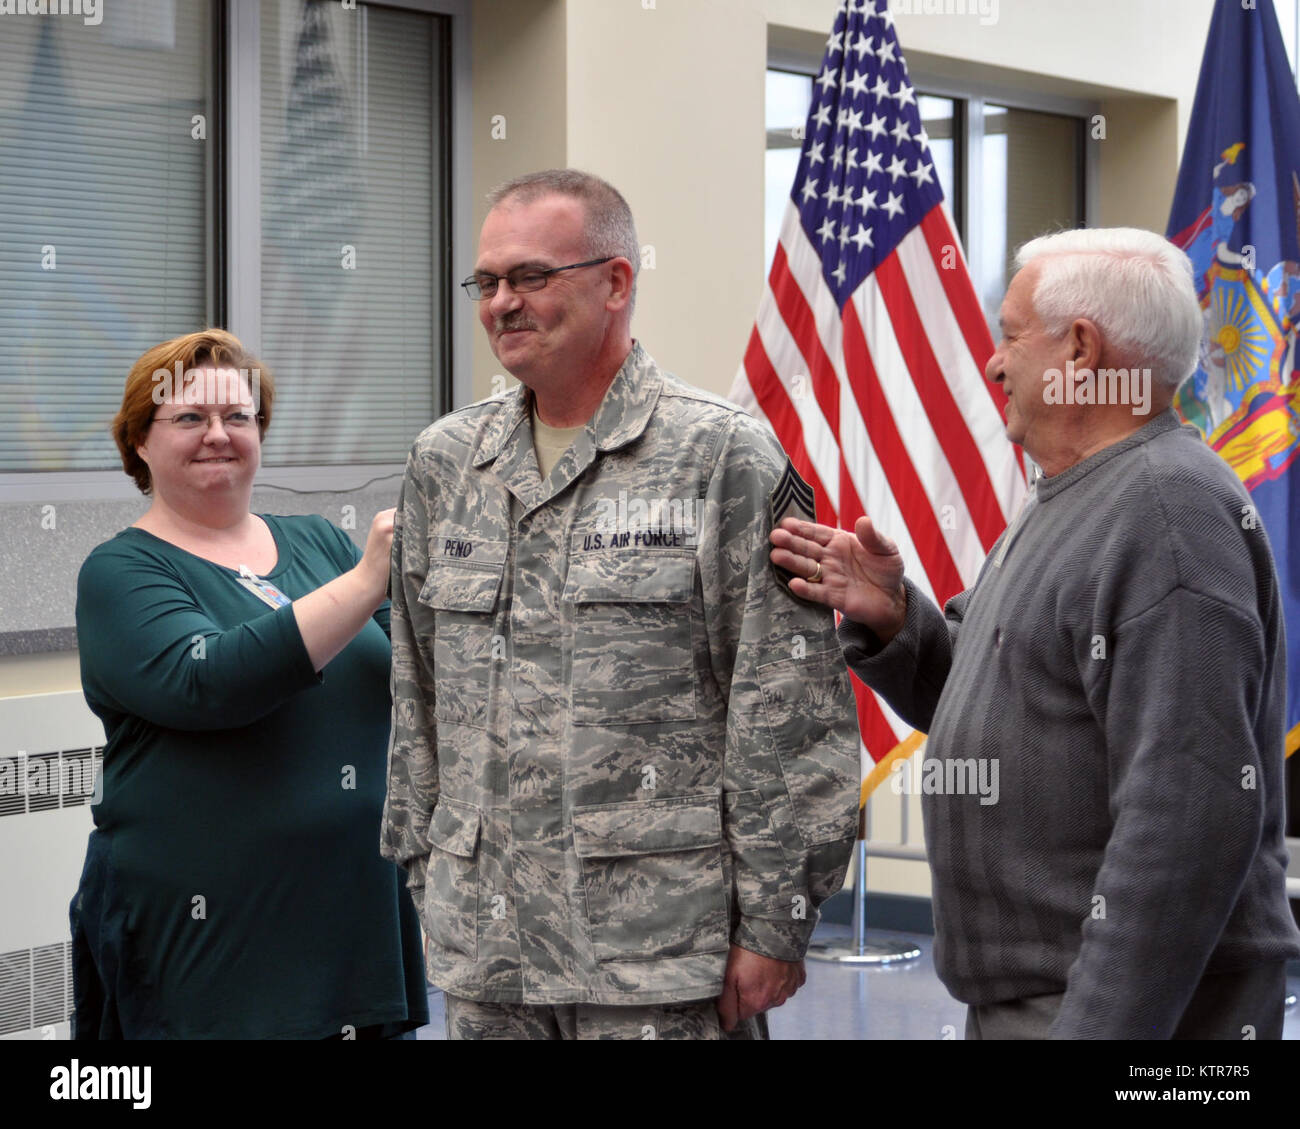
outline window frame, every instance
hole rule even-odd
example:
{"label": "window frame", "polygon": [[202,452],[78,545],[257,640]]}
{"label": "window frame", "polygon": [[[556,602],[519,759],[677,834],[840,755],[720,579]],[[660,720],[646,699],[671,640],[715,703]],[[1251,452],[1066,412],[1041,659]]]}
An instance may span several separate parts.
{"label": "window frame", "polygon": [[957,208],[949,205],[973,275],[980,277],[984,253],[980,225],[970,225],[968,218],[982,214],[983,198],[982,180],[985,107],[989,104],[1025,111],[1054,114],[1078,119],[1081,136],[1082,163],[1079,188],[1084,224],[1089,227],[1097,226],[1099,213],[1100,171],[1098,144],[1088,127],[1093,118],[1102,112],[1099,102],[984,83],[956,83],[946,80],[923,67],[909,68],[912,83],[918,94],[930,94],[953,99],[961,105],[956,117],[964,120],[964,136],[957,146],[957,158],[961,168],[959,182],[962,197]]}
{"label": "window frame", "polygon": [[[1051,94],[981,82],[954,81],[922,65],[913,67],[909,62],[908,73],[915,92],[954,100],[954,169],[959,199],[946,201],[973,277],[981,277],[984,255],[981,225],[971,227],[970,217],[982,214],[982,179],[985,105],[992,104],[1012,109],[1061,115],[1078,119],[1082,142],[1082,163],[1079,188],[1084,225],[1092,227],[1098,224],[1100,189],[1099,142],[1093,138],[1089,123],[1102,112],[1099,101]],[[820,71],[823,58],[790,46],[770,44],[765,68],[815,77]]]}
{"label": "window frame", "polygon": [[[208,205],[213,214],[209,312],[213,323],[229,329],[255,353],[261,349],[261,241],[260,0],[213,0],[212,101],[221,137],[214,154],[208,185]],[[473,244],[471,116],[471,0],[386,0],[372,5],[449,17],[448,33],[444,42],[444,120],[435,120],[434,150],[442,153],[448,173],[444,223],[449,236],[447,255],[450,280],[459,253]],[[0,501],[10,504],[139,500],[136,485],[118,468],[92,471],[0,471]],[[254,490],[280,487],[313,493],[343,493],[377,478],[404,473],[405,461],[391,463],[263,467],[254,483]],[[475,326],[474,311],[455,301],[449,284],[440,327],[447,342],[447,368],[437,393],[448,411],[472,398],[472,375],[468,365]],[[446,121],[446,137],[435,132]]]}

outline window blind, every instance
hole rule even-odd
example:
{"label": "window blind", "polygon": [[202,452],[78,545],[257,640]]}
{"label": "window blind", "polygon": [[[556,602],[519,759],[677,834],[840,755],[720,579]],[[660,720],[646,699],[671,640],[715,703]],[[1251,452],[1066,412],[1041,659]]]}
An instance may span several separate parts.
{"label": "window blind", "polygon": [[[210,316],[207,260],[210,244],[205,192],[213,129],[210,99],[209,5],[206,0],[176,4],[168,36],[139,39],[124,27],[109,37],[112,4],[100,28],[69,17],[6,17],[0,41],[0,419],[0,471],[109,469],[121,466],[107,428],[120,403],[127,369],[145,349],[169,337],[201,328]],[[194,139],[192,117],[203,114],[207,139]]]}
{"label": "window blind", "polygon": [[263,456],[267,466],[403,462],[417,432],[444,410],[439,391],[448,353],[442,327],[449,267],[444,216],[448,178],[440,143],[445,133],[443,36],[445,17],[359,4],[355,10],[317,0],[266,0],[261,8],[262,222],[262,357],[276,375],[276,405]]}

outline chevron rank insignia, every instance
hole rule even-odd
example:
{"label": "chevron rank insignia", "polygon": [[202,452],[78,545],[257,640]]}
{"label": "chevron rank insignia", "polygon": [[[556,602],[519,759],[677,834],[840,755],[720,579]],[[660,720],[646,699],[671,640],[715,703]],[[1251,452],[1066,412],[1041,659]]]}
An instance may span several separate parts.
{"label": "chevron rank insignia", "polygon": [[[768,505],[772,528],[776,528],[784,518],[791,517],[810,522],[816,521],[814,491],[800,476],[788,459],[785,470],[769,498]],[[772,568],[777,581],[788,594],[798,599],[790,588],[790,581],[795,574],[772,563]]]}

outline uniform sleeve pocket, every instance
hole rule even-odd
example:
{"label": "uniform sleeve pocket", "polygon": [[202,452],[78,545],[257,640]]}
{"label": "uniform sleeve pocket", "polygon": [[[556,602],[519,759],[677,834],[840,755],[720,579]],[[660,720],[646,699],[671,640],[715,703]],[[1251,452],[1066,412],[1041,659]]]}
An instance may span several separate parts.
{"label": "uniform sleeve pocket", "polygon": [[477,959],[479,868],[477,856],[481,829],[481,811],[473,805],[442,797],[438,801],[430,822],[428,836],[431,845],[425,885],[424,925],[432,944],[473,959]]}
{"label": "uniform sleeve pocket", "polygon": [[573,808],[574,849],[581,862],[594,955],[598,961],[652,960],[726,950],[729,943],[727,899],[723,879],[721,818],[716,794]]}
{"label": "uniform sleeve pocket", "polygon": [[757,672],[773,746],[777,751],[797,830],[806,847],[850,838],[855,832],[860,768],[857,743],[844,737],[844,711],[853,709],[844,661],[838,649],[762,665]]}

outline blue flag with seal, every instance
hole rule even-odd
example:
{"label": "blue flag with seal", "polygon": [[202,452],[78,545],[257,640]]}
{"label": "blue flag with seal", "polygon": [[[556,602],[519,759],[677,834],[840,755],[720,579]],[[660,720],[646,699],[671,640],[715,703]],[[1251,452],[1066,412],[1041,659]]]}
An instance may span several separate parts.
{"label": "blue flag with seal", "polygon": [[1243,520],[1259,520],[1267,531],[1279,574],[1288,643],[1287,755],[1300,747],[1300,377],[1296,329],[1300,322],[1300,100],[1272,3],[1245,6],[1238,0],[1218,0],[1211,25],[1166,235],[1190,256],[1206,322],[1198,370],[1178,392],[1174,407],[1234,469],[1250,493],[1255,510]]}

